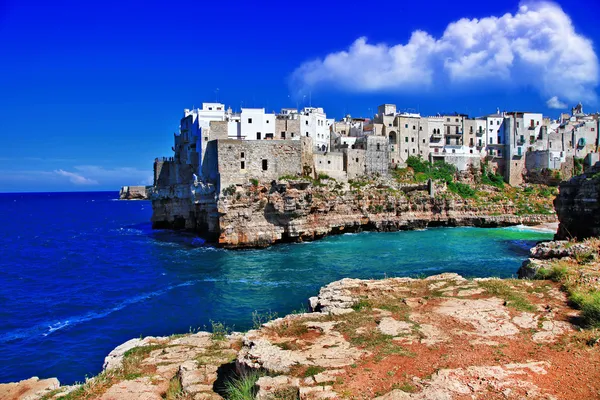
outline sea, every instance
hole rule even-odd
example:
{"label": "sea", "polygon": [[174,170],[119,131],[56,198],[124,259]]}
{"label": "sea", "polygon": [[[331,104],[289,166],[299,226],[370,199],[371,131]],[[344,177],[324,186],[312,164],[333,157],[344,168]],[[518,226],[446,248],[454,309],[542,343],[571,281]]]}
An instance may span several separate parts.
{"label": "sea", "polygon": [[206,244],[203,239],[193,234],[150,229],[151,205],[149,201],[119,201],[117,192],[46,193],[0,194],[0,383],[22,380],[34,376],[42,378],[57,377],[64,385],[79,382],[100,372],[105,356],[118,345],[132,338],[192,332],[210,327],[213,322],[221,322],[237,332],[252,328],[252,312],[284,314],[306,308],[308,298],[317,294],[321,286],[344,277],[373,278],[430,275],[453,271],[467,277],[512,277],[537,241],[552,239],[552,233],[519,227],[492,229],[466,228],[438,228],[390,233],[371,232],[333,236],[314,242],[282,244],[259,250],[223,250]]}

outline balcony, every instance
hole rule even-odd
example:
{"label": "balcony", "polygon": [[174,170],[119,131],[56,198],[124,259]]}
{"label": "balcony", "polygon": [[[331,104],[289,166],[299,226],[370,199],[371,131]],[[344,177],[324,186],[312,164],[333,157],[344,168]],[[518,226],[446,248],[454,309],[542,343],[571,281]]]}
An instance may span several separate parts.
{"label": "balcony", "polygon": [[522,135],[518,140],[517,138],[517,146],[521,146],[525,144],[525,139]]}
{"label": "balcony", "polygon": [[485,133],[484,132],[481,128],[480,130],[477,130],[476,133],[477,136],[481,136]]}

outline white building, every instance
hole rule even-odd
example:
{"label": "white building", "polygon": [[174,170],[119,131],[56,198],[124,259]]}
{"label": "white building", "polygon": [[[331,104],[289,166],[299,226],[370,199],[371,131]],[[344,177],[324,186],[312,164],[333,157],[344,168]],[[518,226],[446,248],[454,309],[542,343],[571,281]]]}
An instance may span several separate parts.
{"label": "white building", "polygon": [[313,143],[320,151],[328,151],[330,144],[330,130],[326,116],[323,108],[305,107],[300,114],[300,130],[302,136],[310,137],[313,139]]}
{"label": "white building", "polygon": [[241,126],[240,130],[241,132],[241,139],[250,140],[275,139],[275,114],[271,114],[265,113],[265,108],[242,108],[240,116]]}

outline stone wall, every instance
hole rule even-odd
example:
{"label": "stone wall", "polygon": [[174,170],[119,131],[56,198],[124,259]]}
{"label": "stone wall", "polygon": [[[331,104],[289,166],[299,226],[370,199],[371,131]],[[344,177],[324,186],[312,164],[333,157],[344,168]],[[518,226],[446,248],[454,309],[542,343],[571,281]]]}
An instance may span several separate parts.
{"label": "stone wall", "polygon": [[365,168],[364,172],[368,175],[376,174],[385,175],[388,173],[389,163],[389,152],[388,139],[384,136],[369,136],[367,139],[367,146],[365,156]]}
{"label": "stone wall", "polygon": [[314,161],[317,174],[325,174],[331,177],[339,180],[343,180],[347,179],[347,175],[344,166],[344,157],[343,153],[339,152],[330,152],[326,153],[314,153]]}
{"label": "stone wall", "polygon": [[281,140],[257,141],[223,140],[217,140],[218,170],[221,190],[230,186],[248,183],[250,179],[269,182],[285,175],[302,175],[301,146],[301,141]]}
{"label": "stone wall", "polygon": [[344,162],[346,166],[348,179],[354,179],[365,174],[365,160],[366,154],[365,150],[353,149],[346,149],[343,154],[344,154]]}

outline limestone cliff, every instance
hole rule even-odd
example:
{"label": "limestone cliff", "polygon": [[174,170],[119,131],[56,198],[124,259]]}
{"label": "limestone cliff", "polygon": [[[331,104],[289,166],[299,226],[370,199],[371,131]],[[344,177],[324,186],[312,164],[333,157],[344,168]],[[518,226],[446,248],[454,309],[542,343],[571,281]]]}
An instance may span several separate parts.
{"label": "limestone cliff", "polygon": [[476,198],[465,199],[445,189],[445,185],[436,187],[437,195],[429,192],[426,184],[399,184],[381,179],[375,181],[354,181],[343,183],[332,180],[312,181],[282,180],[268,184],[253,184],[234,186],[226,189],[218,201],[218,245],[230,248],[267,246],[277,242],[313,240],[331,234],[366,230],[389,231],[420,229],[430,226],[462,226],[495,227],[522,224],[532,225],[555,221],[555,216],[550,209],[550,203],[525,213],[518,201],[505,196],[496,188],[489,188]]}
{"label": "limestone cliff", "polygon": [[576,238],[581,240],[589,237],[600,236],[600,162],[594,166],[589,168],[584,174],[576,176],[565,182],[560,185],[560,192],[554,203],[560,223],[556,238],[559,239],[565,239]]}

